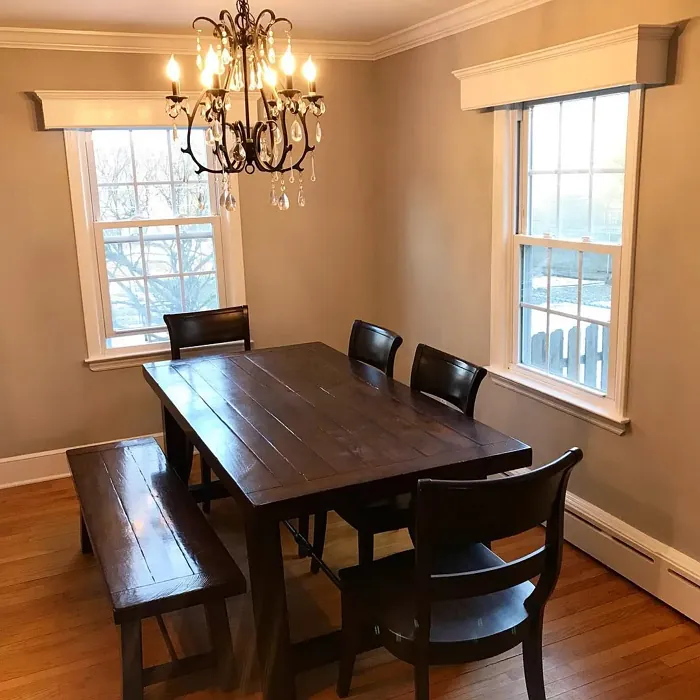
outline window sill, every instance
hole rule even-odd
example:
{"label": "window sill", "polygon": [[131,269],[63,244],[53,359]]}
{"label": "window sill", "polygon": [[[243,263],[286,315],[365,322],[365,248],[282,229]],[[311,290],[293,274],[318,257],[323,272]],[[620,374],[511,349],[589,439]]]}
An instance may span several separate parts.
{"label": "window sill", "polygon": [[498,367],[487,367],[495,385],[508,389],[592,424],[620,436],[628,430],[630,419],[610,410],[606,410],[592,401],[587,401],[585,397],[574,396],[565,390],[560,390],[550,385],[546,385],[515,370]]}
{"label": "window sill", "polygon": [[[84,362],[93,372],[98,372],[137,367],[141,367],[145,363],[169,360],[171,356],[169,348],[158,347],[153,349],[130,352],[126,352],[122,354],[113,354],[97,357],[89,357]],[[217,346],[209,346],[205,348],[183,351],[185,357],[201,355],[211,353],[213,348],[219,348],[222,354],[244,352],[244,345],[242,340]],[[254,348],[255,344],[252,340],[250,345]]]}

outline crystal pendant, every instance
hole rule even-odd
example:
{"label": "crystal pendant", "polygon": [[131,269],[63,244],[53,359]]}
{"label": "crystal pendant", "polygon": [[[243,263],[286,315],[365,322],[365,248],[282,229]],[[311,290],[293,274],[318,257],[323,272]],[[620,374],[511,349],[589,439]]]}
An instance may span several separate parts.
{"label": "crystal pendant", "polygon": [[196,64],[197,68],[201,71],[203,68],[203,60],[201,54],[198,54],[196,60]]}
{"label": "crystal pendant", "polygon": [[231,53],[227,47],[225,47],[222,52],[222,61],[224,65],[227,65],[231,63],[232,59]]}
{"label": "crystal pendant", "polygon": [[316,139],[317,143],[321,143],[323,133],[320,121],[318,121],[316,127]]}
{"label": "crystal pendant", "polygon": [[227,195],[227,191],[223,191],[220,196],[219,201],[220,206],[222,209],[225,208],[226,204]]}
{"label": "crystal pendant", "polygon": [[177,142],[178,140],[178,132],[177,125],[173,125],[172,136],[174,142]]}
{"label": "crystal pendant", "polygon": [[273,183],[273,185],[270,194],[270,202],[271,206],[276,207],[278,207],[279,201],[275,188]]}
{"label": "crystal pendant", "polygon": [[225,203],[225,207],[227,211],[235,211],[237,206],[237,202],[235,197],[229,192],[226,197]]}
{"label": "crystal pendant", "polygon": [[203,193],[199,193],[198,198],[198,208],[201,213],[205,210],[205,201]]}
{"label": "crystal pendant", "polygon": [[278,203],[278,207],[281,211],[285,211],[289,210],[290,206],[290,201],[288,196],[286,192],[282,192]]}
{"label": "crystal pendant", "polygon": [[238,142],[235,148],[236,159],[243,162],[246,158],[246,152],[245,148],[241,142]]}
{"label": "crystal pendant", "polygon": [[297,202],[299,207],[305,207],[306,202],[305,198],[305,194],[303,188],[300,183],[300,187],[299,189]]}
{"label": "crystal pendant", "polygon": [[213,132],[211,127],[206,130],[205,135],[205,140],[208,145],[213,145],[215,141]]}
{"label": "crystal pendant", "polygon": [[281,144],[283,139],[282,140],[282,135],[281,130],[275,123],[274,128],[274,143],[277,144]]}
{"label": "crystal pendant", "polygon": [[311,181],[314,182],[317,180],[315,166],[315,158],[313,152],[311,155]]}
{"label": "crystal pendant", "polygon": [[294,168],[290,172],[289,180],[290,184],[294,184],[295,182]]}
{"label": "crystal pendant", "polygon": [[215,141],[220,141],[223,136],[223,129],[221,124],[219,121],[215,121],[212,125],[211,129],[212,133],[212,136]]}
{"label": "crystal pendant", "polygon": [[292,140],[296,142],[300,142],[303,137],[303,133],[301,125],[299,121],[295,120],[292,126],[291,131],[291,136]]}
{"label": "crystal pendant", "polygon": [[269,50],[268,51],[268,62],[271,64],[275,64],[276,60],[276,54],[275,50],[273,46],[270,46]]}

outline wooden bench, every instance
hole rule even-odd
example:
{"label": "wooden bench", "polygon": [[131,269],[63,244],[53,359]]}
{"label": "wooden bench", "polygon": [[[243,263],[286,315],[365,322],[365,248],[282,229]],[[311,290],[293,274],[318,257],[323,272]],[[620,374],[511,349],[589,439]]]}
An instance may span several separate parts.
{"label": "wooden bench", "polygon": [[[217,667],[222,688],[229,689],[232,679],[232,644],[225,599],[245,592],[246,584],[244,576],[190,496],[187,487],[168,466],[165,456],[154,439],[150,438],[68,451],[68,458],[81,508],[81,546],[84,553],[95,553],[111,598],[115,623],[121,627],[123,700],[141,700],[145,686],[208,667]],[[177,660],[160,615],[199,604],[204,605],[212,648],[208,653]],[[143,669],[141,620],[157,616],[173,659],[172,663]]]}

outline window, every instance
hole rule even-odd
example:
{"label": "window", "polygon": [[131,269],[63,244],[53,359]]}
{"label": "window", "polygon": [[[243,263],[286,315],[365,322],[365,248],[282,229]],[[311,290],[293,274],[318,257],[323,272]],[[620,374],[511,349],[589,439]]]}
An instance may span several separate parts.
{"label": "window", "polygon": [[[163,319],[164,314],[217,308],[224,295],[221,276],[217,276],[217,246],[221,238],[219,217],[211,214],[216,211],[215,186],[205,172],[196,176],[193,162],[181,152],[182,143],[173,141],[166,129],[143,130],[103,130],[87,132],[87,150],[91,180],[92,204],[107,346],[113,348],[167,340]],[[206,153],[203,130],[193,132],[193,145],[205,163]]]}
{"label": "window", "polygon": [[499,268],[508,276],[507,293],[494,313],[505,332],[492,336],[502,341],[493,370],[509,380],[608,418],[621,425],[627,422],[624,412],[632,253],[635,212],[641,92],[624,90],[525,104],[501,114],[500,125],[511,132],[507,140],[510,152],[501,155],[511,168],[512,196],[505,196],[510,231],[502,247],[508,262]]}
{"label": "window", "polygon": [[[124,365],[110,361],[123,356],[137,356],[167,350],[168,335],[163,322],[163,314],[205,310],[245,302],[238,213],[219,212],[216,178],[206,173],[197,175],[191,159],[180,152],[183,144],[172,139],[172,131],[165,128],[120,128],[66,132],[66,139],[88,341],[88,362],[94,369]],[[194,130],[192,145],[206,163],[204,131]]]}

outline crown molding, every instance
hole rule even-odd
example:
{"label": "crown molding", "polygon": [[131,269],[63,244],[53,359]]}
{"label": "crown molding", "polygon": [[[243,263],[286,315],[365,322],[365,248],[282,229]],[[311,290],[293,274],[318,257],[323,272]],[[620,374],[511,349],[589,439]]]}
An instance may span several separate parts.
{"label": "crown molding", "polygon": [[[128,53],[165,55],[174,53],[180,55],[195,55],[196,51],[194,35],[131,33],[73,30],[59,30],[7,27],[0,27],[0,48],[94,52],[107,53]],[[295,41],[295,51],[302,55],[308,53],[319,59],[344,60],[372,60],[370,44],[363,42],[322,41]]]}
{"label": "crown molding", "polygon": [[452,74],[461,82],[462,110],[474,110],[612,88],[649,85],[662,85],[666,83],[670,39],[676,30],[675,26],[636,25],[626,28],[517,56],[456,71]]}
{"label": "crown molding", "polygon": [[[473,0],[461,7],[371,42],[329,41],[295,41],[295,51],[302,55],[311,54],[315,58],[333,60],[376,61],[552,1],[550,0]],[[32,28],[0,27],[0,48],[118,53],[195,55],[195,46],[192,35],[105,32],[98,31],[37,29]]]}
{"label": "crown molding", "polygon": [[550,0],[474,0],[465,5],[384,37],[371,43],[373,60],[379,60],[469,30],[552,1]]}

